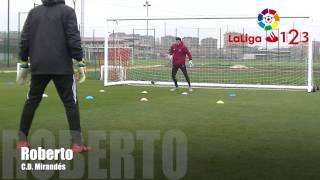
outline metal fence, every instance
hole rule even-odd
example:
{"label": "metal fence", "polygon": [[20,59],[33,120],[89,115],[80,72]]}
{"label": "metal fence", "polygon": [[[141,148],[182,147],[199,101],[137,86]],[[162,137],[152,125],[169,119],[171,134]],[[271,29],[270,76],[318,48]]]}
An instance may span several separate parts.
{"label": "metal fence", "polygon": [[7,32],[0,32],[0,68],[3,69],[15,67],[18,60],[19,44],[19,39],[18,32],[10,32],[9,35],[9,41]]}

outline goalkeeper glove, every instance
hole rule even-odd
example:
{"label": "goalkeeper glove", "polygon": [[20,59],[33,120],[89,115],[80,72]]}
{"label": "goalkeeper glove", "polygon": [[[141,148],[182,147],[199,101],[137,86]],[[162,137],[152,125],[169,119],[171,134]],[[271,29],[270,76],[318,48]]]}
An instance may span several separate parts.
{"label": "goalkeeper glove", "polygon": [[173,55],[169,55],[170,62],[171,61],[173,60]]}
{"label": "goalkeeper glove", "polygon": [[173,55],[168,55],[168,60],[169,58],[168,64],[169,66],[172,65],[173,57]]}
{"label": "goalkeeper glove", "polygon": [[86,66],[84,60],[82,60],[78,62],[78,81],[80,84],[84,82],[86,79],[86,73],[85,75],[86,71]]}
{"label": "goalkeeper glove", "polygon": [[189,66],[191,69],[194,65],[192,61],[193,60],[189,60]]}
{"label": "goalkeeper glove", "polygon": [[30,74],[30,70],[29,65],[27,61],[20,61],[20,64],[17,75],[17,80],[18,84],[23,85],[27,83],[28,81],[28,75]]}

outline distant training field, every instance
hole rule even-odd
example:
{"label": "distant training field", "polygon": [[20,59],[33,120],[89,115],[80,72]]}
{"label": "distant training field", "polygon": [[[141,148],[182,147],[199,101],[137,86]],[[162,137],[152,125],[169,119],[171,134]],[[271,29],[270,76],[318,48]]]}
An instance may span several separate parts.
{"label": "distant training field", "polygon": [[[188,170],[184,179],[192,180],[227,179],[279,179],[283,180],[320,179],[320,123],[319,119],[320,115],[319,107],[320,99],[319,93],[313,93],[286,91],[247,90],[219,89],[196,89],[187,96],[181,95],[183,88],[176,92],[170,92],[168,87],[145,87],[123,86],[103,87],[102,82],[95,80],[89,80],[84,84],[78,86],[78,96],[80,103],[81,121],[84,134],[89,130],[103,130],[107,132],[113,130],[126,130],[133,132],[140,130],[159,130],[163,132],[173,129],[178,129],[186,133],[188,144]],[[15,74],[0,74],[0,110],[1,130],[17,130],[23,104],[29,87],[15,84]],[[58,130],[68,129],[67,122],[62,104],[53,85],[51,83],[47,89],[48,98],[43,99],[34,119],[31,133],[38,129],[47,129],[57,134]],[[165,178],[161,169],[161,152],[160,143],[155,143],[155,179],[163,180]],[[134,151],[134,155],[136,159],[135,179],[142,179],[141,164],[141,158],[142,150],[141,145],[137,144]],[[143,97],[147,97],[150,101],[146,102],[138,101]],[[84,100],[87,95],[94,96],[93,100]],[[223,100],[226,104],[215,104],[219,100]],[[140,94],[143,90],[150,92],[144,95]],[[110,144],[108,142],[104,146],[107,150]],[[105,89],[105,93],[99,93],[101,89]],[[236,96],[229,97],[230,93],[235,94]]]}

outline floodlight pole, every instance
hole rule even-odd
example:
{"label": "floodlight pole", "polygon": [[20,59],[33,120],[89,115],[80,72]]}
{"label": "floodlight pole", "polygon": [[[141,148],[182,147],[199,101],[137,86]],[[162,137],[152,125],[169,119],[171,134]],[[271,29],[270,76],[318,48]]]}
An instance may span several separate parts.
{"label": "floodlight pole", "polygon": [[18,12],[18,37],[20,40],[20,16],[22,12]]}
{"label": "floodlight pole", "polygon": [[84,25],[84,15],[85,11],[84,13],[85,9],[84,6],[85,6],[84,2],[85,4],[84,0],[81,0],[81,37],[84,37],[84,33],[85,35],[84,30],[85,30]]}
{"label": "floodlight pole", "polygon": [[10,0],[6,1],[8,2],[8,7],[7,14],[8,12],[7,17],[7,67],[9,67],[10,63]]}
{"label": "floodlight pole", "polygon": [[34,8],[39,5],[40,4],[38,4],[34,2]]}
{"label": "floodlight pole", "polygon": [[76,0],[72,0],[73,2],[75,12],[76,10]]}
{"label": "floodlight pole", "polygon": [[[149,10],[148,10],[151,5],[147,0],[143,6],[146,7],[147,13],[147,20],[149,16]],[[147,21],[147,37],[148,35],[148,28],[149,30],[148,19]]]}
{"label": "floodlight pole", "polygon": [[21,26],[21,16],[22,14],[26,14],[29,12],[18,12],[18,37],[20,41]]}
{"label": "floodlight pole", "polygon": [[[19,43],[21,39],[20,35],[21,37],[21,26],[20,28],[21,24],[21,16],[22,14],[26,14],[29,12],[18,12],[18,41]],[[19,62],[19,57],[18,60]]]}

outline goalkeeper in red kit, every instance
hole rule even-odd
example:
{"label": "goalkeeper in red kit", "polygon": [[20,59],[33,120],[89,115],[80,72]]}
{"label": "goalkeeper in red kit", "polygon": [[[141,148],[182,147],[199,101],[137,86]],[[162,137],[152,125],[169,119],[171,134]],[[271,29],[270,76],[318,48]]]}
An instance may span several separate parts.
{"label": "goalkeeper in red kit", "polygon": [[189,87],[189,91],[192,91],[190,80],[189,75],[188,77],[187,69],[185,64],[186,58],[186,56],[188,56],[190,68],[191,67],[193,66],[192,60],[192,56],[187,46],[185,46],[180,37],[176,37],[176,43],[174,43],[171,47],[169,51],[171,62],[172,60],[172,74],[171,72],[173,83],[174,81],[175,88],[171,89],[171,91],[173,91],[177,90],[179,86],[178,85],[176,77],[176,75],[179,69],[182,71],[187,82]]}

